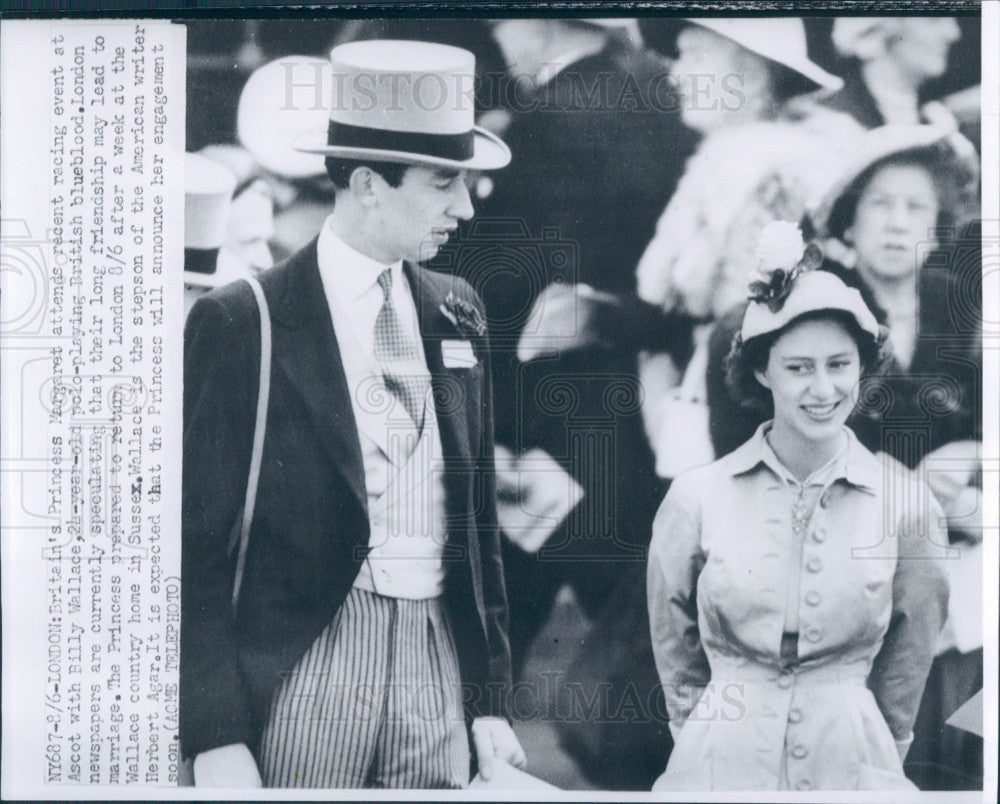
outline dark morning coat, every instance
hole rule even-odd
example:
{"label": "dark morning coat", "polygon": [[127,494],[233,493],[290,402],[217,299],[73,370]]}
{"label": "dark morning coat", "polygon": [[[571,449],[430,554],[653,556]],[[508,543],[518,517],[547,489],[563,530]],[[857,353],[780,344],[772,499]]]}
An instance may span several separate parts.
{"label": "dark morning coat", "polygon": [[[272,321],[273,355],[266,435],[258,494],[236,618],[230,604],[235,563],[226,546],[242,515],[251,451],[258,390],[260,329],[257,306],[250,287],[241,281],[207,294],[192,308],[185,331],[182,604],[180,707],[182,751],[188,756],[226,744],[243,742],[255,749],[275,688],[333,617],[352,585],[367,550],[369,534],[362,454],[339,349],[320,277],[315,240],[288,261],[260,275]],[[451,619],[459,657],[467,718],[505,713],[502,691],[509,689],[510,671],[506,605],[494,502],[492,393],[487,340],[464,326],[462,332],[440,309],[449,293],[479,306],[479,300],[463,281],[408,264],[404,268],[414,295],[428,367],[431,373],[446,469],[447,542],[444,602]],[[445,368],[440,343],[448,339],[470,340],[479,365],[471,368]]]}

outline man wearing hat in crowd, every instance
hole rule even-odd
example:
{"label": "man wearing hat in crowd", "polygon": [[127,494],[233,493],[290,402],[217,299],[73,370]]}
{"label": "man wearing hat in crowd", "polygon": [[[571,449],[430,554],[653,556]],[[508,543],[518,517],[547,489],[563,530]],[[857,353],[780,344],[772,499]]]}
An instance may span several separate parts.
{"label": "man wearing hat in crowd", "polygon": [[[253,289],[242,281],[209,293],[194,305],[186,330],[181,703],[181,741],[198,785],[241,786],[456,788],[468,785],[472,751],[484,778],[499,760],[523,767],[524,754],[505,716],[510,682],[507,613],[494,504],[491,381],[482,303],[465,282],[419,268],[474,211],[465,184],[467,171],[501,168],[511,159],[503,141],[472,125],[472,53],[443,45],[381,41],[346,44],[333,50],[334,94],[325,138],[305,138],[296,147],[325,156],[337,199],[318,237],[288,261],[259,275],[269,314],[261,320]],[[263,329],[272,343],[266,414],[255,427]],[[264,432],[256,492],[248,491],[255,433]],[[245,544],[240,529],[246,503],[253,516]]]}
{"label": "man wearing hat in crowd", "polygon": [[223,286],[252,274],[251,269],[226,244],[233,203],[233,194],[237,184],[237,176],[227,167],[199,153],[186,153],[185,158],[185,215],[184,292],[185,314],[189,312],[195,301],[211,289]]}

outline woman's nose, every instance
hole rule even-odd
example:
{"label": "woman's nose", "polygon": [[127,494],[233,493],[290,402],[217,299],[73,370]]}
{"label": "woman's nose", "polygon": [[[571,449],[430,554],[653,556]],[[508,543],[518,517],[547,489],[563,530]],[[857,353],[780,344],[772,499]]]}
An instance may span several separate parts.
{"label": "woman's nose", "polygon": [[823,369],[819,369],[813,375],[812,381],[810,385],[810,391],[813,397],[818,399],[825,400],[831,396],[834,390],[834,384],[830,376],[827,371]]}

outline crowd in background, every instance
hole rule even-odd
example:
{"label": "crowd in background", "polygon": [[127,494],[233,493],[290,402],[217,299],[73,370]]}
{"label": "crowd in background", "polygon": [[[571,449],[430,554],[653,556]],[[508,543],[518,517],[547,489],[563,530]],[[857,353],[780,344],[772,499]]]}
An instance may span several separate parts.
{"label": "crowd in background", "polygon": [[[476,215],[429,265],[466,278],[486,302],[495,377],[498,495],[512,510],[557,503],[569,483],[580,499],[554,523],[510,524],[503,544],[515,675],[524,668],[540,634],[571,589],[580,641],[555,650],[553,710],[587,701],[586,717],[553,716],[556,737],[590,783],[605,789],[650,789],[672,747],[646,612],[646,556],[654,515],[673,477],[736,449],[774,412],[739,405],[726,389],[724,360],[746,307],[746,280],[759,233],[771,220],[795,221],[822,249],[826,267],[858,291],[892,336],[894,354],[881,375],[866,384],[851,426],[863,444],[923,474],[948,517],[949,540],[962,548],[951,572],[954,584],[966,584],[980,573],[981,426],[978,17],[785,19],[550,19],[204,23],[189,30],[189,213],[185,282],[189,298],[296,252],[320,227],[334,199],[322,164],[289,148],[295,130],[326,122],[323,108],[267,115],[285,89],[289,59],[313,65],[335,44],[358,39],[418,39],[462,46],[476,54],[478,123],[504,138],[514,155],[509,169],[470,179]],[[982,686],[981,610],[973,596],[953,594],[950,618],[921,705],[904,769],[922,789],[974,789],[982,785],[982,740],[943,722]]]}

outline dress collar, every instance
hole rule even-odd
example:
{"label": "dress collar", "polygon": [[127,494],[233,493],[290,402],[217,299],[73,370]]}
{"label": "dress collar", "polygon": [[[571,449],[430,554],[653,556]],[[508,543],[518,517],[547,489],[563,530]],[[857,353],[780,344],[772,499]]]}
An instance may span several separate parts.
{"label": "dress collar", "polygon": [[[821,473],[830,472],[827,479],[834,480],[840,478],[855,486],[873,491],[879,487],[882,475],[882,465],[876,456],[862,445],[850,428],[844,427],[847,438],[846,446],[825,466],[810,476],[803,485],[807,484]],[[767,441],[766,436],[773,424],[773,419],[760,425],[752,438],[728,456],[731,474],[735,476],[749,472],[762,464],[783,479],[793,477],[776,456]]]}

